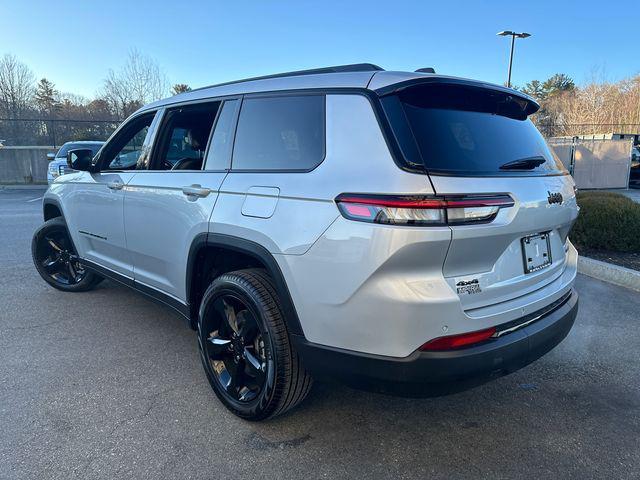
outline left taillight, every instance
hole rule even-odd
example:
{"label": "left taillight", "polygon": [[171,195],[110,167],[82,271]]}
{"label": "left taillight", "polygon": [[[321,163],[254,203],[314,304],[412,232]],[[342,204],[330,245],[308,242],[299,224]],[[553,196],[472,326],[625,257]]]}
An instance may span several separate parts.
{"label": "left taillight", "polygon": [[379,195],[350,194],[341,194],[335,200],[342,215],[347,219],[372,223],[399,225],[432,226],[443,225],[459,225],[490,222],[494,219],[501,208],[513,207],[514,203],[513,199],[507,194],[453,196]]}

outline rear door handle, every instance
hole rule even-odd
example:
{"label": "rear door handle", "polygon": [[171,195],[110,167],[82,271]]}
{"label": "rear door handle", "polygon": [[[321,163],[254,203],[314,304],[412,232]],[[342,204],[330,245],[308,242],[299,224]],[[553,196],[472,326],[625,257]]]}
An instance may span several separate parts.
{"label": "rear door handle", "polygon": [[124,183],[120,181],[114,181],[112,182],[108,182],[107,185],[108,188],[114,190],[120,190],[124,187]]}
{"label": "rear door handle", "polygon": [[186,186],[182,188],[183,194],[189,197],[196,197],[203,198],[208,196],[212,191],[208,188],[202,187],[198,184],[193,184],[195,185]]}

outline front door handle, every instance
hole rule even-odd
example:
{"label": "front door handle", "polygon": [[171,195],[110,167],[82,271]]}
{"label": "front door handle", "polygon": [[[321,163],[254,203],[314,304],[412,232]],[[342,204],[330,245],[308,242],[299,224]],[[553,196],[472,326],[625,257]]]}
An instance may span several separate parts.
{"label": "front door handle", "polygon": [[114,182],[109,182],[107,183],[107,187],[112,190],[120,190],[124,187],[124,183],[120,181],[112,181]]}
{"label": "front door handle", "polygon": [[198,184],[193,184],[195,185],[186,186],[182,188],[183,194],[189,197],[196,197],[203,198],[208,196],[211,192],[210,188],[205,188]]}

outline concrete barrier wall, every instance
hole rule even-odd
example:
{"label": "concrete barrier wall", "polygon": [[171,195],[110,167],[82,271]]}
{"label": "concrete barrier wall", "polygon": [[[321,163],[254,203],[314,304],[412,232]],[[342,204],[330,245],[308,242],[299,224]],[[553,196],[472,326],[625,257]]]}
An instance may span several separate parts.
{"label": "concrete barrier wall", "polygon": [[47,183],[47,170],[49,161],[46,154],[56,150],[52,147],[29,146],[17,147],[5,146],[0,148],[0,184],[16,184]]}

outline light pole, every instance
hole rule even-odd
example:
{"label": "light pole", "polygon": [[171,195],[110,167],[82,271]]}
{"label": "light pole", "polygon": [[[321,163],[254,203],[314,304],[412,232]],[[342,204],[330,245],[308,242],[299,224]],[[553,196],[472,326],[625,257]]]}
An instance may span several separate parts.
{"label": "light pole", "polygon": [[498,36],[511,36],[512,38],[511,42],[510,55],[508,70],[508,74],[507,87],[511,87],[511,75],[513,58],[515,42],[515,37],[522,38],[526,38],[532,35],[524,32],[522,33],[518,33],[511,31],[502,31],[497,33]]}

